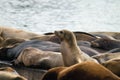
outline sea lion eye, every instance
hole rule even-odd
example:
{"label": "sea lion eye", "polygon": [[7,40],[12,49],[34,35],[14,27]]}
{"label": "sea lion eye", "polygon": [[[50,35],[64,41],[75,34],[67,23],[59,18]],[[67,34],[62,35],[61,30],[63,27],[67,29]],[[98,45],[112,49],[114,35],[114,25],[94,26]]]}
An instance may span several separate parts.
{"label": "sea lion eye", "polygon": [[60,31],[60,34],[63,34],[63,31]]}

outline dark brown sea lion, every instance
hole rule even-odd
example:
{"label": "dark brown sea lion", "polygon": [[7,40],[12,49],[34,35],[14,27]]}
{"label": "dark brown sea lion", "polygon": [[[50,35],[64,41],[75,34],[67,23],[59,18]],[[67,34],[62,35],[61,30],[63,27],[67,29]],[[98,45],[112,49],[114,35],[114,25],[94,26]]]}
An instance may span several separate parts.
{"label": "dark brown sea lion", "polygon": [[42,80],[57,80],[57,78],[59,74],[59,72],[60,72],[68,67],[54,67],[56,68],[49,69],[48,72],[47,72],[42,76]]}
{"label": "dark brown sea lion", "polygon": [[120,78],[114,74],[106,68],[101,65],[94,62],[84,61],[86,62],[76,64],[69,67],[59,67],[48,70],[48,72],[44,75],[42,80],[120,80]]}
{"label": "dark brown sea lion", "polygon": [[89,61],[93,61],[96,62],[94,61],[98,62],[96,60],[88,56],[88,55],[81,51],[82,50],[78,47],[77,43],[76,38],[73,32],[66,30],[63,30],[59,31],[55,31],[55,35],[59,37],[61,41],[61,51],[63,58],[64,64],[65,66],[69,66],[73,65],[77,63],[81,63],[81,62],[89,60]]}
{"label": "dark brown sea lion", "polygon": [[94,47],[95,47],[106,50],[110,50],[116,48],[120,48],[120,40],[114,40],[108,39],[101,38],[97,39],[93,41],[91,41],[91,46]]}
{"label": "dark brown sea lion", "polygon": [[79,47],[81,50],[82,51],[88,55],[91,56],[97,55],[101,54],[97,51],[89,47],[83,46],[79,46]]}
{"label": "dark brown sea lion", "polygon": [[118,58],[111,59],[101,64],[104,66],[114,73],[115,74],[120,77],[120,57]]}
{"label": "dark brown sea lion", "polygon": [[49,51],[43,51],[39,49],[31,47],[27,47],[29,48],[24,49],[20,54],[15,61],[15,64],[23,63],[25,66],[38,68],[47,69],[54,68],[52,67],[64,66],[61,53]]}

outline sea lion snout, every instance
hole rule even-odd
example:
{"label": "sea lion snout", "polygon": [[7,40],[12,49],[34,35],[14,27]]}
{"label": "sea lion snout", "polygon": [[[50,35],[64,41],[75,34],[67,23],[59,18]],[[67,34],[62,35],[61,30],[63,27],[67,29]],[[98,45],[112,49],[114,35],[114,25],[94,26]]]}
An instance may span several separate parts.
{"label": "sea lion snout", "polygon": [[61,41],[64,37],[64,32],[62,31],[56,31],[54,32],[56,36],[60,38]]}

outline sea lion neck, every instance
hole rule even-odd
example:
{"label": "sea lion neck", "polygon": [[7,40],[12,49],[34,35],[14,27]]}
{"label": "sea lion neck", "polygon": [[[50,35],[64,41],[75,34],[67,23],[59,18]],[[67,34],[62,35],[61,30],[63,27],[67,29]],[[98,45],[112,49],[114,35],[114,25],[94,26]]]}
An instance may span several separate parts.
{"label": "sea lion neck", "polygon": [[69,45],[66,41],[62,41],[61,44],[61,53],[63,57],[64,64],[65,66],[69,66],[73,65],[77,63],[81,63],[81,57],[80,59],[81,50],[78,50],[80,49],[76,46],[69,46]]}

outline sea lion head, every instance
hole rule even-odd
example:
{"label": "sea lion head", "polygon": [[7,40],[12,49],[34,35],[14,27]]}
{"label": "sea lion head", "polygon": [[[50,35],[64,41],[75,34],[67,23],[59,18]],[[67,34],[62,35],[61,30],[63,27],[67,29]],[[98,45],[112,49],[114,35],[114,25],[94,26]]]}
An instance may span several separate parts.
{"label": "sea lion head", "polygon": [[76,39],[73,32],[66,30],[62,30],[58,31],[55,31],[55,35],[59,37],[61,40],[61,41],[66,40],[67,41],[71,40]]}
{"label": "sea lion head", "polygon": [[120,43],[119,45],[120,41],[118,40],[114,40],[102,38],[99,38],[93,41],[91,41],[91,46],[93,47],[100,48],[105,50],[109,50],[120,47]]}

